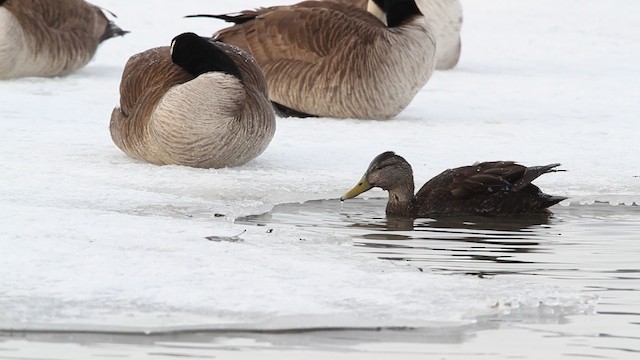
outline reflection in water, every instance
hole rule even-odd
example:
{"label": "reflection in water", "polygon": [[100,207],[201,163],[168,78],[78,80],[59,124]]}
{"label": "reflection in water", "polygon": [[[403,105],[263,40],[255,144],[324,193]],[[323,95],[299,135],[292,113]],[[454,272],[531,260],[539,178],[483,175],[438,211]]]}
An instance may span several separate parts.
{"label": "reflection in water", "polygon": [[[357,249],[383,259],[412,264],[421,269],[450,274],[455,273],[479,275],[536,275],[550,281],[573,279],[585,275],[577,269],[592,268],[599,263],[608,269],[591,274],[596,278],[617,279],[610,272],[624,272],[634,279],[640,278],[636,271],[638,264],[631,256],[634,252],[618,250],[628,248],[630,241],[635,243],[640,232],[640,206],[612,206],[608,204],[557,206],[551,208],[554,214],[534,214],[510,217],[446,217],[435,219],[421,219],[387,218],[384,213],[386,199],[352,199],[347,206],[341,207],[336,200],[312,201],[302,204],[287,204],[276,206],[271,213],[238,219],[238,223],[264,223],[329,229],[343,232],[351,236]],[[625,269],[619,268],[626,260],[629,264]],[[640,291],[639,286],[632,286],[636,291]],[[640,247],[635,247],[636,253],[640,251]]]}
{"label": "reflection in water", "polygon": [[[313,201],[302,204],[290,204],[278,206],[269,214],[239,219],[239,223],[264,223],[325,229],[350,235],[357,250],[383,259],[416,266],[419,270],[448,274],[466,274],[484,277],[508,277],[582,289],[584,293],[597,295],[600,299],[597,309],[599,326],[607,330],[589,328],[592,333],[607,335],[588,339],[589,346],[572,349],[567,356],[585,355],[592,356],[603,349],[608,351],[595,357],[614,359],[640,353],[640,343],[626,341],[632,333],[640,334],[640,235],[640,206],[613,205],[598,203],[586,205],[556,206],[552,208],[553,214],[541,214],[513,217],[487,218],[479,217],[424,219],[411,220],[387,218],[384,213],[386,199],[353,199],[341,209],[337,201]],[[565,319],[549,332],[550,337],[565,338],[569,347],[583,341],[584,326],[593,326],[594,320],[585,320],[583,326],[571,324],[581,318],[573,318],[571,322]],[[540,325],[546,321],[544,316],[532,321]],[[509,337],[503,330],[498,330],[499,337]],[[532,333],[525,332],[523,336],[532,337]]]}
{"label": "reflection in water", "polygon": [[[530,272],[535,271],[535,267],[526,269],[506,269],[502,266],[489,269],[482,263],[507,264],[535,264],[535,261],[522,258],[517,254],[536,253],[546,253],[550,250],[541,243],[541,239],[549,239],[554,236],[552,229],[563,221],[561,217],[548,213],[531,214],[508,217],[483,217],[477,216],[455,217],[441,217],[433,219],[415,219],[386,217],[384,213],[385,199],[353,199],[347,208],[338,206],[336,201],[312,201],[302,204],[286,204],[277,206],[272,212],[238,219],[237,223],[265,224],[285,224],[301,227],[344,229],[350,233],[357,247],[382,259],[416,263],[419,268],[426,267],[448,273],[459,273],[481,275]],[[466,269],[461,264],[469,265]]]}
{"label": "reflection in water", "polygon": [[[341,213],[341,215],[353,222],[346,225],[350,227],[370,228],[382,230],[399,231],[403,231],[420,230],[425,228],[434,229],[460,229],[480,231],[490,230],[501,231],[509,231],[526,232],[530,228],[534,228],[549,224],[553,215],[549,213],[543,213],[523,215],[508,217],[484,217],[476,216],[456,217],[452,216],[448,217],[441,217],[430,219],[414,219],[387,217],[367,219],[362,218],[366,214],[359,214],[356,216],[349,214]],[[271,218],[271,215],[266,216]]]}
{"label": "reflection in water", "polygon": [[[470,216],[462,218],[460,217],[443,217],[428,221],[424,225],[433,228],[462,229],[480,231],[492,230],[499,231],[506,231],[527,232],[528,229],[541,227],[550,223],[553,214],[547,213],[537,213],[507,217],[490,217]],[[416,226],[423,224],[423,219],[418,219]]]}

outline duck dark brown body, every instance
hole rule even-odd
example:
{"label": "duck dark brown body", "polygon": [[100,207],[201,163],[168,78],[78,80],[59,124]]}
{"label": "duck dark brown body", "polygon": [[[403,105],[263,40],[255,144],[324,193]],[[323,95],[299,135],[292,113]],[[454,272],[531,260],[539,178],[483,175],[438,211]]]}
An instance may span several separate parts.
{"label": "duck dark brown body", "polygon": [[359,183],[342,197],[341,200],[352,198],[374,187],[379,187],[390,192],[386,210],[387,216],[399,216],[416,218],[427,217],[469,215],[498,216],[548,212],[547,208],[567,198],[545,194],[531,182],[544,173],[562,171],[554,169],[561,164],[528,167],[509,161],[484,162],[446,170],[430,180],[414,195],[414,181],[411,167],[405,159],[392,152],[386,152],[379,155],[373,160]]}

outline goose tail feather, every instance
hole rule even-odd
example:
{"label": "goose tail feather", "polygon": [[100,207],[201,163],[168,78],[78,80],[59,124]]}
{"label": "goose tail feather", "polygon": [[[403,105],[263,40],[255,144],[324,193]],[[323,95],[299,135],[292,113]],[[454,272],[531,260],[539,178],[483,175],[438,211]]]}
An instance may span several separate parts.
{"label": "goose tail feather", "polygon": [[128,33],[130,32],[125,30],[124,30],[111,21],[110,20],[100,40],[100,42],[102,42],[108,39],[119,36],[123,36]]}
{"label": "goose tail feather", "polygon": [[212,14],[202,14],[188,15],[184,18],[194,18],[201,17],[214,18],[222,20],[226,22],[237,24],[241,24],[251,20],[255,19],[257,15],[257,11],[250,10],[246,10],[235,14],[220,14],[216,15]]}

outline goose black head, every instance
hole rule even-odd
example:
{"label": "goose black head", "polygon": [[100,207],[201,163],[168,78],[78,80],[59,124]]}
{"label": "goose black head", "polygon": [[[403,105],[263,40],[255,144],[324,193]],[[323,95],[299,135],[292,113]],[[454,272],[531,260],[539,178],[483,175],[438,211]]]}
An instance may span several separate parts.
{"label": "goose black head", "polygon": [[415,16],[423,15],[416,3],[415,0],[370,0],[367,6],[367,10],[386,23],[388,27],[394,27],[402,25],[407,20]]}
{"label": "goose black head", "polygon": [[236,77],[242,81],[240,70],[233,60],[222,48],[218,46],[216,41],[210,40],[193,33],[184,33],[175,37],[172,41],[170,50],[172,61],[189,73],[196,77],[202,74],[210,72],[222,72]]}

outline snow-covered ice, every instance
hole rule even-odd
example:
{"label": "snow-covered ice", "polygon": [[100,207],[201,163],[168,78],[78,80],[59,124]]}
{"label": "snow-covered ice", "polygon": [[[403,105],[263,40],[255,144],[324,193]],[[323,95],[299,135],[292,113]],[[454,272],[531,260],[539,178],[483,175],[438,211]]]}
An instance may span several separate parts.
{"label": "snow-covered ice", "polygon": [[[127,157],[112,144],[107,127],[112,108],[118,104],[120,75],[128,56],[148,48],[168,44],[175,35],[189,30],[207,36],[226,24],[212,19],[183,19],[183,14],[218,13],[296,1],[250,0],[227,2],[196,0],[173,2],[98,0],[93,2],[118,14],[117,23],[131,34],[104,42],[94,60],[82,70],[64,78],[29,78],[0,82],[0,274],[0,328],[144,329],[174,327],[281,327],[415,325],[452,321],[496,310],[491,305],[517,299],[515,303],[578,305],[586,301],[579,293],[506,281],[425,274],[357,253],[343,235],[280,227],[273,232],[233,224],[233,217],[267,211],[279,203],[338,197],[358,180],[370,160],[381,151],[394,150],[412,163],[418,185],[444,169],[483,160],[516,160],[528,165],[560,162],[568,172],[547,175],[536,181],[546,192],[570,197],[570,201],[609,201],[613,203],[640,203],[640,169],[635,149],[640,131],[640,46],[640,30],[633,15],[640,10],[640,2],[633,0],[503,0],[463,1],[465,16],[462,60],[454,70],[436,73],[410,106],[394,120],[279,119],[274,141],[262,156],[242,167],[216,170],[150,165]],[[242,243],[206,241],[208,235],[231,236],[246,229]]]}

